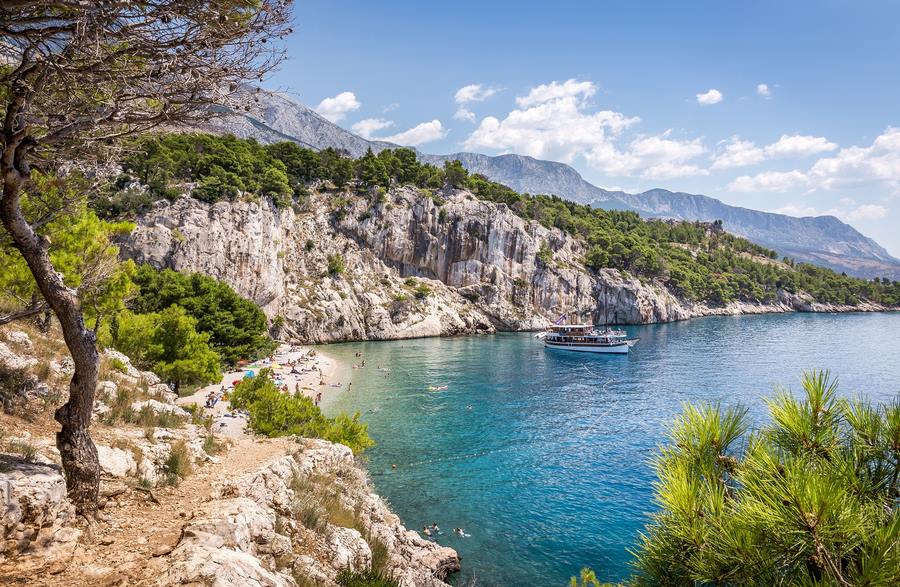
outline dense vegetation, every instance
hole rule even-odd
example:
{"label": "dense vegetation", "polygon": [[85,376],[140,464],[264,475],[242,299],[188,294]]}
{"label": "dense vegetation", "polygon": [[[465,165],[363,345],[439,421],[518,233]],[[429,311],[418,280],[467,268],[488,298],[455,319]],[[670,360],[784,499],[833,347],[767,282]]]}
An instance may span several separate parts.
{"label": "dense vegetation", "polygon": [[768,402],[772,424],[748,435],[747,410],[713,405],[687,406],[670,431],[669,442],[656,461],[656,497],[659,507],[637,551],[635,585],[674,586],[717,585],[900,585],[900,438],[900,401],[878,406],[838,398],[836,382],[826,373],[807,373],[803,379],[804,396],[801,400],[784,391]]}
{"label": "dense vegetation", "polygon": [[127,310],[114,318],[111,325],[111,342],[114,347],[128,356],[136,366],[153,371],[164,380],[173,384],[176,391],[184,384],[204,384],[221,379],[220,356],[210,346],[210,334],[197,331],[198,320],[183,307],[173,304],[160,312],[135,314]]}
{"label": "dense vegetation", "polygon": [[[363,191],[405,184],[431,190],[447,185],[471,190],[478,198],[507,205],[518,215],[584,238],[589,248],[584,262],[590,269],[614,268],[645,278],[656,278],[665,282],[684,299],[722,305],[734,301],[773,302],[779,290],[810,293],[819,302],[855,304],[863,300],[900,306],[900,283],[877,279],[872,281],[849,277],[817,266],[777,259],[777,253],[723,231],[720,223],[674,222],[641,219],[635,212],[597,209],[552,196],[520,194],[481,175],[469,175],[458,161],[449,162],[442,168],[418,162],[414,151],[402,148],[366,154],[355,161],[330,148],[318,152],[287,142],[264,146],[252,141],[226,136],[169,134],[151,137],[135,145],[123,168],[150,188],[145,191],[127,188],[127,174],[98,206],[107,215],[118,218],[142,210],[158,199],[178,197],[187,181],[197,183],[192,195],[208,202],[235,198],[242,193],[251,197],[270,197],[278,207],[303,199],[311,183],[324,181],[339,189],[351,186]],[[552,263],[552,251],[547,247],[540,260]]]}
{"label": "dense vegetation", "polygon": [[240,296],[227,284],[199,273],[181,273],[169,269],[157,270],[148,265],[141,265],[132,278],[140,290],[128,306],[138,313],[148,313],[159,312],[175,304],[185,309],[196,321],[197,331],[208,334],[210,345],[226,363],[233,364],[242,359],[256,359],[268,355],[275,346],[266,333],[266,318],[263,312],[252,302]]}
{"label": "dense vegetation", "polygon": [[263,369],[255,377],[243,379],[236,387],[230,397],[231,407],[248,410],[250,427],[256,432],[269,437],[296,436],[322,438],[349,446],[356,454],[375,444],[368,435],[368,426],[360,421],[358,412],[352,416],[341,414],[334,418],[326,418],[311,399],[301,394],[292,395],[281,391],[272,380],[268,369]]}

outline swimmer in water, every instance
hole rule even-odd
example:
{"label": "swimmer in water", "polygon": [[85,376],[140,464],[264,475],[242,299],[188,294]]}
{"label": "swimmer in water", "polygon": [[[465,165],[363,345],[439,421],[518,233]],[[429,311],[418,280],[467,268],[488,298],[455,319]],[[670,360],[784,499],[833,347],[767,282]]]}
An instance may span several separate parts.
{"label": "swimmer in water", "polygon": [[425,535],[430,537],[432,535],[431,532],[428,527],[423,527],[423,532]]}

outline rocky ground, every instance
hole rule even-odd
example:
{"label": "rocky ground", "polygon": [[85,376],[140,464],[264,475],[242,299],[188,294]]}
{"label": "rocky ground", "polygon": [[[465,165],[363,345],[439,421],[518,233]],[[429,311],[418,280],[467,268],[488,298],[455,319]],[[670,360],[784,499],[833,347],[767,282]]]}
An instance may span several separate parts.
{"label": "rocky ground", "polygon": [[225,441],[211,433],[212,420],[175,405],[175,397],[152,373],[137,371],[121,354],[105,354],[92,434],[97,444],[102,467],[101,520],[89,526],[77,519],[67,498],[53,439],[52,411],[60,402],[71,369],[60,341],[29,329],[17,330],[0,328],[0,393],[5,411],[0,417],[0,496],[3,516],[0,525],[0,583],[15,585],[106,585],[333,586],[339,570],[378,568],[396,577],[403,587],[438,587],[460,565],[456,552],[407,531],[372,488],[347,447],[319,440],[257,439],[241,433]]}
{"label": "rocky ground", "polygon": [[[313,190],[300,206],[278,209],[266,201],[236,201],[207,204],[185,196],[173,202],[162,201],[138,219],[136,230],[122,243],[123,254],[140,262],[187,271],[198,271],[228,282],[238,292],[254,301],[281,326],[284,337],[306,342],[388,339],[544,328],[564,313],[583,321],[601,322],[606,313],[612,322],[634,324],[665,322],[709,315],[803,311],[869,311],[885,309],[873,304],[849,307],[814,304],[807,296],[782,293],[775,304],[733,303],[721,308],[679,301],[660,281],[642,280],[609,268],[596,273],[584,269],[584,244],[560,231],[521,218],[506,206],[483,201],[466,191],[447,188],[433,193],[406,186],[367,195]],[[330,271],[331,259],[340,258],[344,271]]]}

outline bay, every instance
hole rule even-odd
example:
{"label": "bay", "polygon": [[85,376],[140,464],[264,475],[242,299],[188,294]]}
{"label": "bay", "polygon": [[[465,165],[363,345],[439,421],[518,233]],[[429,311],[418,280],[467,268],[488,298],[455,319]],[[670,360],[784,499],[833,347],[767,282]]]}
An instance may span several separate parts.
{"label": "bay", "polygon": [[[627,328],[630,335],[642,338],[629,356],[599,356],[548,350],[530,333],[326,345],[320,349],[348,365],[366,360],[365,368],[344,371],[354,385],[324,407],[328,413],[360,411],[378,445],[367,453],[368,467],[376,488],[411,530],[435,523],[442,529],[437,542],[455,548],[462,556],[463,572],[455,579],[460,585],[474,577],[481,586],[563,586],[583,566],[592,566],[604,580],[621,580],[629,574],[630,554],[653,506],[651,456],[665,437],[666,426],[686,402],[707,401],[746,405],[757,425],[767,420],[764,400],[781,387],[797,392],[803,369],[829,369],[839,379],[841,394],[886,402],[900,394],[900,313],[884,314],[798,314],[707,318],[676,323]],[[455,527],[465,528],[466,538],[453,533]]]}

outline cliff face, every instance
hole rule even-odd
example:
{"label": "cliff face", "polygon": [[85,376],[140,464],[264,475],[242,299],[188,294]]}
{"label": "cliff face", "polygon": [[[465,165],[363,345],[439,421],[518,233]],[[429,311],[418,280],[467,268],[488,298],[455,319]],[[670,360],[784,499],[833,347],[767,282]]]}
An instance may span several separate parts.
{"label": "cliff face", "polygon": [[[283,330],[283,335],[307,342],[399,338],[541,328],[564,313],[586,320],[631,323],[663,322],[704,315],[797,310],[840,310],[817,306],[802,298],[783,295],[777,304],[766,306],[738,304],[719,309],[682,303],[661,284],[624,276],[615,270],[588,272],[583,265],[584,250],[581,241],[519,217],[504,205],[480,201],[467,191],[447,190],[435,195],[405,186],[378,197],[315,192],[297,209],[277,209],[267,202],[221,202],[211,205],[186,197],[171,203],[161,202],[140,219],[137,228],[123,245],[123,254],[140,262],[187,271],[199,271],[228,282],[241,294],[255,301]],[[337,258],[345,265],[342,273],[328,271]]]}
{"label": "cliff face", "polygon": [[[588,182],[572,167],[562,163],[513,154],[491,156],[467,151],[445,155],[418,154],[421,161],[442,166],[445,161],[459,159],[470,173],[481,173],[522,193],[553,194],[576,202],[587,203],[600,208],[634,210],[643,216],[706,221],[723,220],[728,231],[800,260],[826,266],[858,276],[900,278],[900,260],[891,257],[885,249],[850,226],[833,217],[812,217],[800,218],[732,206],[714,198],[697,194],[675,193],[660,188],[636,194],[603,189]],[[369,148],[376,152],[396,145],[376,140],[366,140],[325,119],[307,107],[282,94],[263,91],[254,95],[256,105],[252,112],[234,114],[214,120],[203,126],[204,130],[256,139],[265,143],[290,140],[315,149],[330,147],[345,150],[354,157],[362,156]]]}

